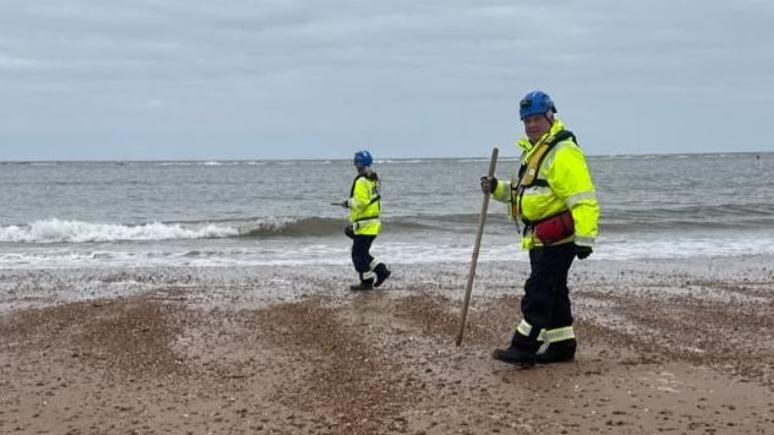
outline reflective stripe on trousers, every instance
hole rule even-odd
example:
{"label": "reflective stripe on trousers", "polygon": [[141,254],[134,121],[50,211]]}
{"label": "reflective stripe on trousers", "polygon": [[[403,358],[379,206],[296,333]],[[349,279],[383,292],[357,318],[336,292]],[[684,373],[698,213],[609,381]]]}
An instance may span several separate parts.
{"label": "reflective stripe on trousers", "polygon": [[[538,334],[537,341],[544,342],[553,343],[572,339],[576,339],[573,326],[567,326],[548,330],[542,329]],[[526,337],[530,336],[532,331],[532,327],[529,323],[522,319],[520,323],[515,328],[516,332]]]}
{"label": "reflective stripe on trousers", "polygon": [[379,263],[378,259],[374,257],[372,257],[373,259],[369,265],[369,269],[365,272],[361,273],[361,280],[367,280],[376,278],[375,268]]}
{"label": "reflective stripe on trousers", "polygon": [[575,246],[571,243],[561,245],[533,248],[530,252],[531,273],[525,284],[525,293],[521,303],[521,309],[523,321],[518,326],[512,340],[512,345],[530,352],[536,351],[540,344],[539,338],[549,342],[565,340],[575,336],[571,327],[573,321],[567,284],[567,275],[575,255]]}

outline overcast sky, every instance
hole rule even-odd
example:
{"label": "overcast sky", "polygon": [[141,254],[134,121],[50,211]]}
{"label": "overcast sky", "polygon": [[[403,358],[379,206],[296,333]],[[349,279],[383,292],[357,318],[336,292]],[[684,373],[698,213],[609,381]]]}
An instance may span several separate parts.
{"label": "overcast sky", "polygon": [[587,154],[741,151],[774,151],[774,140],[767,128],[774,106],[774,2],[765,0],[705,1],[658,0],[638,2],[611,0],[517,2],[512,0],[333,1],[257,0],[0,0],[0,160],[70,159],[183,159],[348,158],[359,148],[368,148],[378,157],[488,156],[493,145],[501,146],[503,155],[516,155],[513,143],[523,132],[517,116],[518,99],[537,87],[551,94],[567,127],[576,133]]}

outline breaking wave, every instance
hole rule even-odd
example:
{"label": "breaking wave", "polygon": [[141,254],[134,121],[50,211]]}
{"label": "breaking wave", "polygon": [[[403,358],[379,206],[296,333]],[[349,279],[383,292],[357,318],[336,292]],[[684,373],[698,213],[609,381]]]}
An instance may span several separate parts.
{"label": "breaking wave", "polygon": [[14,225],[0,227],[0,242],[33,243],[60,243],[64,242],[75,243],[125,241],[146,241],[176,239],[187,239],[220,238],[238,236],[238,230],[227,226],[221,226],[214,224],[205,225],[198,228],[187,228],[180,224],[168,224],[157,222],[138,225],[109,224],[53,219],[32,222],[27,225]]}
{"label": "breaking wave", "polygon": [[[53,218],[20,225],[0,226],[0,243],[79,243],[137,241],[156,241],[182,239],[264,238],[285,237],[320,237],[341,235],[346,224],[345,219],[321,217],[267,217],[238,220],[177,222],[156,222],[140,224],[127,224],[97,223]],[[444,217],[411,217],[389,218],[390,231],[419,231],[437,228],[439,219],[449,224],[475,222],[476,217],[472,215],[451,215]]]}
{"label": "breaking wave", "polygon": [[[341,217],[287,217],[255,217],[246,219],[168,222],[153,222],[138,224],[88,222],[53,218],[20,225],[0,226],[0,243],[86,243],[101,242],[247,238],[260,239],[282,237],[292,238],[340,236],[347,221]],[[601,232],[617,234],[709,230],[750,229],[770,229],[774,223],[774,207],[769,204],[751,204],[737,205],[728,204],[714,207],[699,206],[659,207],[642,210],[604,208],[600,224]],[[384,216],[384,233],[425,234],[450,233],[471,234],[480,217],[475,213],[451,213],[447,214],[424,214],[400,216]],[[487,232],[504,233],[514,231],[506,215],[500,211],[489,210]]]}

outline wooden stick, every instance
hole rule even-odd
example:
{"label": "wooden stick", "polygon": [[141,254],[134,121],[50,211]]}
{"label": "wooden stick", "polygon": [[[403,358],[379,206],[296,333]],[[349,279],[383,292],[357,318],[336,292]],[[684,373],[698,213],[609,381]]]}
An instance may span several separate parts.
{"label": "wooden stick", "polygon": [[[475,275],[481,240],[485,224],[488,205],[490,197],[490,192],[484,192],[484,196],[480,214],[478,230],[475,241],[467,282],[458,334],[456,340],[456,346],[460,346],[462,342],[468,308],[471,296],[473,282]],[[492,152],[491,160],[488,175],[490,178],[494,176],[499,149],[495,147]]]}

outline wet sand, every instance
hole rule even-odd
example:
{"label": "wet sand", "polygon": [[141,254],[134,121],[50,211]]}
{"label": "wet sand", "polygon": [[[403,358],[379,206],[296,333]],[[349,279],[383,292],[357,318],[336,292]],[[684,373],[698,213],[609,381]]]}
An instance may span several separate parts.
{"label": "wet sand", "polygon": [[706,433],[711,434],[774,433],[774,277],[771,258],[633,262],[582,262],[573,266],[572,290],[580,347],[577,361],[522,370],[490,359],[491,349],[507,344],[517,313],[526,264],[488,263],[480,266],[463,347],[453,346],[468,265],[458,264],[395,266],[395,277],[380,290],[355,294],[345,290],[353,274],[346,267],[260,268],[240,272],[238,281],[222,280],[234,271],[128,270],[119,279],[115,271],[79,273],[84,287],[95,288],[125,278],[127,291],[108,297],[87,297],[63,277],[50,281],[62,291],[27,284],[28,272],[4,272],[0,278],[5,310],[0,319],[0,433],[406,433],[410,434],[485,433]]}

